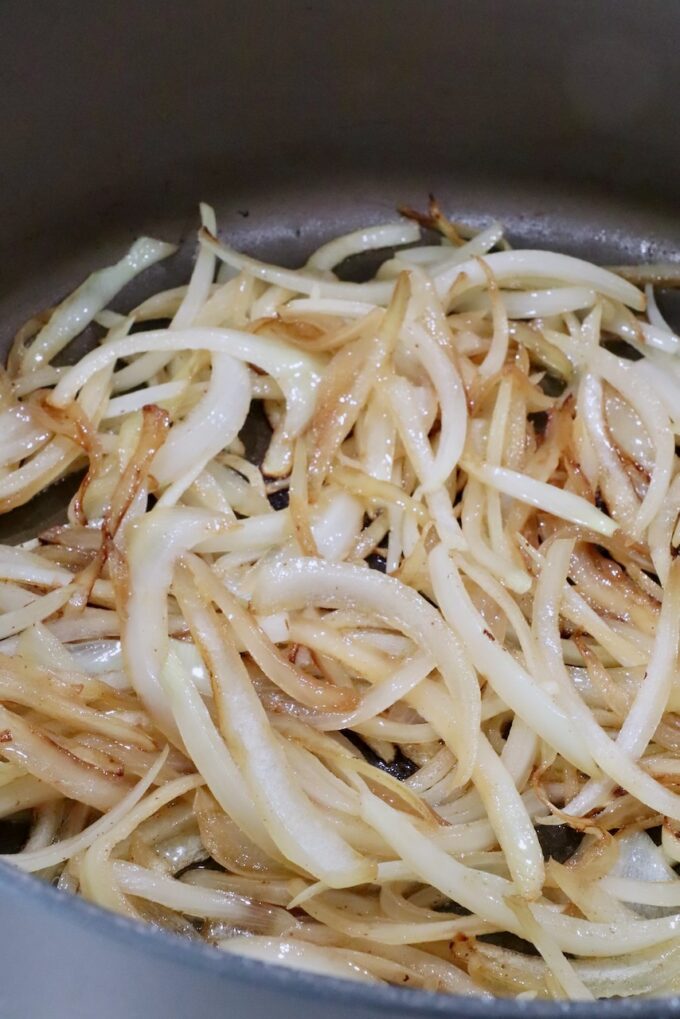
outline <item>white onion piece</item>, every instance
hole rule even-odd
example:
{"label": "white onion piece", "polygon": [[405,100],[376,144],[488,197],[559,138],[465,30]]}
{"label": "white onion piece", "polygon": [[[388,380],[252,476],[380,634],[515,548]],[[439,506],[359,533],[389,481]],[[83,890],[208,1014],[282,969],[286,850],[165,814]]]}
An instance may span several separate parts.
{"label": "white onion piece", "polygon": [[407,343],[418,357],[429,375],[439,403],[441,423],[441,428],[438,446],[426,477],[421,479],[424,492],[430,492],[445,483],[458,462],[465,443],[467,410],[465,392],[456,368],[443,349],[437,344],[423,327],[414,324],[406,330]]}
{"label": "white onion piece", "polygon": [[536,757],[539,745],[538,738],[519,717],[515,717],[500,756],[503,764],[519,789],[523,789],[530,776]]}
{"label": "white onion piece", "polygon": [[320,716],[313,720],[313,724],[327,731],[338,729],[353,728],[375,717],[411,692],[434,669],[434,661],[428,652],[421,652],[405,660],[391,675],[386,677],[364,695],[359,706],[349,714],[336,717],[332,715]]}
{"label": "white onion piece", "polygon": [[0,414],[0,468],[19,462],[34,452],[50,438],[50,433],[44,426],[40,427],[32,422],[30,413],[24,407],[11,407]]}
{"label": "white onion piece", "polygon": [[607,651],[623,666],[636,666],[643,665],[648,658],[645,653],[609,626],[604,620],[572,586],[566,586],[563,592],[563,600],[562,613],[570,622],[574,622],[584,631],[591,634],[603,648]]}
{"label": "white onion piece", "polygon": [[518,925],[513,913],[504,903],[504,896],[510,892],[512,885],[504,879],[469,868],[455,860],[431,841],[426,835],[420,833],[406,816],[392,808],[364,789],[361,799],[362,816],[399,854],[402,859],[419,879],[438,888],[454,901],[482,918],[507,929],[517,929]]}
{"label": "white onion piece", "polygon": [[571,1000],[580,1001],[593,1001],[593,996],[578,975],[574,967],[566,958],[558,946],[537,920],[525,901],[518,897],[511,897],[506,900],[514,911],[521,925],[524,936],[537,948],[562,992]]}
{"label": "white onion piece", "polygon": [[428,268],[444,269],[464,262],[475,257],[484,256],[502,240],[504,232],[502,224],[495,222],[474,236],[464,244],[454,247],[448,244],[423,248],[416,248],[396,253],[395,261],[401,261],[408,265],[425,263]]}
{"label": "white onion piece", "polygon": [[482,268],[487,280],[487,290],[491,304],[492,322],[493,331],[488,350],[479,368],[480,378],[489,377],[499,373],[507,357],[510,336],[507,313],[499,290],[498,283],[490,268],[483,259],[479,259],[478,263]]}
{"label": "white onion piece", "polygon": [[508,589],[519,594],[528,592],[531,588],[531,578],[527,571],[516,564],[515,560],[498,553],[488,545],[482,533],[482,524],[483,516],[488,505],[487,493],[475,477],[469,476],[464,492],[462,504],[462,531],[472,557],[492,575],[499,578]]}
{"label": "white onion piece", "polygon": [[225,354],[213,354],[211,379],[205,396],[182,421],[174,425],[160,450],[156,453],[151,468],[152,473],[163,486],[175,481],[185,472],[191,469],[200,471],[215,456],[230,444],[242,428],[248,412],[251,397],[248,371],[242,363]]}
{"label": "white onion piece", "polygon": [[542,610],[534,618],[539,649],[547,670],[559,689],[559,696],[574,725],[578,725],[590,752],[604,774],[642,801],[675,820],[680,820],[680,796],[669,791],[647,774],[620,745],[611,740],[595,720],[572,686],[564,665],[561,648],[558,622],[560,593],[568,570],[573,541],[563,539],[554,542],[548,549],[536,592]]}
{"label": "white onion piece", "polygon": [[293,531],[289,510],[284,509],[274,513],[266,513],[232,522],[227,519],[223,528],[212,536],[203,540],[197,547],[199,553],[222,553],[239,552],[259,554],[273,546],[283,543],[292,535]]}
{"label": "white onion piece", "polygon": [[174,381],[149,387],[118,397],[110,398],[103,416],[103,421],[107,422],[142,409],[150,404],[158,404],[166,400],[170,400],[182,395],[186,391],[188,383],[184,381]]}
{"label": "white onion piece", "polygon": [[31,494],[43,489],[63,475],[68,469],[81,455],[81,451],[66,438],[55,438],[39,449],[27,462],[17,469],[0,477],[0,507],[4,503],[7,508],[12,508],[19,503],[14,500],[24,501],[21,494],[27,491]]}
{"label": "white onion piece", "polygon": [[[182,288],[182,297],[169,326],[170,329],[184,328],[194,324],[211,292],[215,271],[216,260],[214,254],[200,245],[188,287]],[[172,360],[173,354],[161,352],[141,355],[138,359],[117,373],[114,389],[133,388],[159,372]],[[215,211],[205,203],[200,203],[201,225],[213,232],[216,228]],[[149,301],[145,303],[133,313],[137,319],[154,315],[149,309]],[[164,317],[156,312],[155,317]],[[162,315],[168,314],[165,308]]]}
{"label": "white onion piece", "polygon": [[331,270],[346,258],[366,251],[416,243],[420,237],[420,228],[414,223],[408,222],[379,225],[361,229],[333,239],[320,247],[308,258],[307,267],[319,271]]}
{"label": "white onion piece", "polygon": [[481,737],[478,753],[478,759],[473,774],[473,782],[484,804],[487,815],[505,855],[508,867],[519,893],[529,899],[534,899],[540,896],[545,878],[545,872],[542,851],[531,819],[506,766],[494,751],[485,736]]}
{"label": "white onion piece", "polygon": [[[403,377],[394,377],[384,385],[383,390],[400,437],[423,485],[427,486],[426,499],[440,538],[450,549],[466,549],[466,542],[452,508],[451,499],[441,484],[435,485],[435,462],[428,436],[429,429],[424,427],[422,413],[417,404],[417,389]],[[457,422],[457,427],[450,436],[452,440],[450,446],[455,450],[460,434],[461,422]],[[450,456],[451,447],[445,451]],[[408,525],[409,517],[403,522]]]}
{"label": "white onion piece", "polygon": [[533,677],[502,647],[496,642],[472,604],[454,565],[442,547],[437,547],[430,555],[430,567],[433,585],[440,609],[450,626],[456,630],[465,644],[477,669],[486,677],[500,697],[536,732],[567,759],[587,773],[597,770],[575,726]]}
{"label": "white onion piece", "polygon": [[219,629],[213,613],[187,603],[184,610],[190,609],[195,627],[200,628],[203,649],[210,668],[220,729],[240,768],[255,806],[274,842],[287,859],[332,887],[342,887],[371,881],[376,868],[370,859],[362,858],[332,827],[321,812],[307,797],[299,785],[276,738],[241,658]]}
{"label": "white onion piece", "polygon": [[641,916],[650,918],[673,915],[680,912],[679,881],[674,871],[667,861],[661,848],[656,846],[646,831],[634,831],[617,836],[618,855],[615,865],[598,884],[605,892],[629,904],[631,910]]}
{"label": "white onion piece", "polygon": [[19,639],[16,652],[21,656],[47,669],[72,673],[78,670],[73,657],[62,642],[57,639],[42,623],[37,623],[23,631]]}
{"label": "white onion piece", "polygon": [[[502,290],[501,295],[508,318],[515,320],[521,319],[546,318],[592,307],[596,300],[596,294],[594,290],[583,287],[560,286],[542,290],[522,291]],[[486,308],[490,306],[485,294],[484,296],[469,302],[472,308]]]}
{"label": "white onion piece", "polygon": [[[197,318],[210,294],[215,274],[216,262],[214,254],[201,245],[198,252],[190,281],[181,303],[172,320],[170,328],[178,329],[193,325]],[[216,217],[213,209],[205,203],[200,203],[201,225],[212,232],[216,231]]]}
{"label": "white onion piece", "polygon": [[646,431],[638,414],[616,391],[610,391],[606,397],[605,403],[607,419],[611,434],[624,455],[641,467],[649,474],[654,467],[654,448],[650,438]]}
{"label": "white onion piece", "polygon": [[347,283],[333,279],[329,279],[313,270],[289,270],[268,264],[238,252],[227,245],[223,244],[207,232],[201,231],[201,242],[212,251],[223,261],[237,270],[247,273],[270,284],[282,287],[295,293],[301,293],[315,296],[360,301],[385,306],[389,303],[395,285],[390,282]]}
{"label": "white onion piece", "polygon": [[[493,924],[523,936],[522,926],[504,900],[511,893],[514,887],[503,878],[467,867],[459,863],[440,849],[404,815],[366,791],[362,795],[362,815],[399,854],[401,858],[421,881],[441,890],[447,896]],[[623,952],[631,952],[661,944],[680,932],[680,916],[633,922],[593,923],[560,913],[552,906],[530,906],[535,917],[552,937],[562,951],[598,957],[606,957]]]}
{"label": "white onion piece", "polygon": [[68,647],[68,653],[73,664],[74,669],[96,675],[114,670],[120,669],[122,665],[122,656],[120,640],[109,640],[74,644]]}
{"label": "white onion piece", "polygon": [[163,688],[167,694],[176,724],[188,751],[198,767],[213,795],[224,811],[256,845],[274,859],[280,858],[278,852],[250,799],[244,791],[241,773],[233,757],[220,735],[191,678],[182,666],[181,659],[172,649],[167,658],[161,677]]}
{"label": "white onion piece", "polygon": [[361,301],[330,298],[311,298],[296,298],[287,302],[286,309],[304,314],[309,313],[316,313],[332,315],[350,319],[363,318],[376,309],[377,305]]}
{"label": "white onion piece", "polygon": [[151,792],[142,800],[137,803],[122,816],[113,827],[100,834],[85,852],[80,863],[79,874],[81,889],[86,896],[101,905],[124,914],[137,915],[118,886],[113,875],[110,856],[117,845],[131,836],[141,823],[172,801],[202,786],[203,780],[200,775],[193,774],[166,782]]}
{"label": "white onion piece", "polygon": [[452,695],[457,710],[455,721],[458,781],[462,783],[470,777],[476,754],[481,706],[477,681],[462,646],[438,613],[420,596],[391,578],[368,569],[346,564],[328,564],[316,560],[299,558],[263,566],[258,575],[254,595],[255,606],[261,610],[272,611],[302,607],[314,603],[331,608],[359,607],[384,619],[431,653]]}
{"label": "white onion piece", "polygon": [[360,501],[341,489],[333,492],[324,492],[319,502],[311,514],[311,529],[319,553],[326,558],[333,561],[341,560],[349,554],[362,528],[364,511]]}
{"label": "white onion piece", "polygon": [[143,777],[122,799],[100,818],[78,834],[40,849],[24,850],[18,853],[4,855],[0,858],[28,872],[34,872],[57,864],[85,850],[99,837],[112,831],[118,823],[140,800],[153,783],[168,757],[167,747],[158,757],[156,761]]}
{"label": "white onion piece", "polygon": [[637,412],[655,447],[655,462],[647,491],[639,510],[636,522],[636,533],[642,533],[659,510],[668,489],[672,475],[675,450],[675,445],[667,414],[653,388],[642,379],[634,364],[627,364],[607,351],[598,347],[589,361],[625,398]]}
{"label": "white onion piece", "polygon": [[129,595],[126,618],[122,631],[122,646],[127,671],[137,692],[156,721],[171,734],[177,733],[160,678],[168,651],[168,618],[167,595],[172,579],[174,566],[179,557],[193,547],[223,529],[224,523],[219,517],[201,510],[159,507],[134,524],[128,533]]}
{"label": "white onion piece", "polygon": [[656,910],[659,908],[663,911],[661,915],[674,915],[680,911],[680,881],[676,880],[662,881],[652,881],[647,875],[643,881],[613,876],[602,878],[601,885],[609,893],[626,902],[641,906],[654,907],[654,912],[650,915],[660,915]]}
{"label": "white onion piece", "polygon": [[282,933],[294,925],[294,921],[283,909],[254,902],[233,892],[187,884],[168,875],[118,859],[113,864],[113,871],[116,880],[125,893],[159,903],[187,915],[224,919],[237,926],[270,933]]}
{"label": "white onion piece", "polygon": [[[34,552],[16,546],[0,545],[0,576],[4,580],[15,580],[39,587],[63,587],[73,581],[73,574],[66,568],[49,562]],[[100,594],[107,590],[107,585],[105,581],[99,581],[99,588]]]}
{"label": "white onion piece", "polygon": [[[654,646],[644,677],[617,737],[617,744],[634,759],[640,758],[654,734],[666,709],[675,675],[680,637],[680,562],[674,562],[667,582],[656,634]],[[596,781],[586,784],[577,797],[566,806],[564,811],[577,815],[585,815],[595,807],[608,799],[615,785],[611,781]]]}
{"label": "white onion piece", "polygon": [[[487,254],[484,260],[499,283],[510,279],[557,280],[569,284],[588,287],[605,296],[629,306],[639,312],[645,309],[645,297],[638,288],[610,272],[575,257],[544,251],[520,250]],[[446,267],[435,275],[434,280],[438,295],[444,297],[458,277],[464,275],[466,279],[458,294],[477,286],[483,286],[486,281],[483,270],[478,261],[471,259],[451,268]]]}
{"label": "white onion piece", "polygon": [[40,331],[25,352],[22,362],[22,370],[30,371],[48,362],[79,334],[124,286],[146,268],[176,252],[176,246],[142,236],[133,244],[126,255],[116,264],[95,272],[54,310],[48,322]]}
{"label": "white onion piece", "polygon": [[217,354],[222,353],[259,367],[279,383],[289,404],[286,425],[287,430],[294,436],[306,425],[313,410],[316,388],[320,379],[321,363],[314,357],[271,337],[266,338],[230,329],[196,327],[183,330],[159,330],[137,333],[113,343],[105,344],[86,355],[62,377],[49,399],[57,407],[66,406],[91,377],[120,358],[152,351],[206,350]]}
{"label": "white onion piece", "polygon": [[603,402],[604,398],[602,384],[599,377],[588,372],[583,378],[579,387],[578,402],[579,414],[587,430],[598,464],[598,478],[614,518],[631,534],[635,534],[640,505],[629,477],[610,438],[604,414]]}
{"label": "white onion piece", "polygon": [[674,542],[674,533],[680,511],[680,476],[676,475],[671,485],[667,496],[661,509],[648,528],[648,539],[652,561],[662,584],[666,584],[672,560],[671,549]]}
{"label": "white onion piece", "polygon": [[355,960],[361,957],[360,953],[346,952],[336,949],[320,947],[289,937],[279,940],[247,936],[220,941],[218,946],[225,952],[239,956],[307,972],[367,983],[381,983],[370,971]]}
{"label": "white onion piece", "polygon": [[575,494],[537,480],[531,477],[509,469],[465,460],[463,464],[466,471],[482,482],[520,501],[544,510],[558,517],[581,525],[606,536],[610,536],[617,530],[617,524],[585,499]]}
{"label": "white onion piece", "polygon": [[21,398],[42,388],[48,388],[54,386],[65,369],[64,367],[55,367],[51,365],[45,365],[44,367],[36,369],[27,375],[23,375],[14,380],[12,386],[14,394],[17,398]]}
{"label": "white onion piece", "polygon": [[20,632],[28,627],[44,620],[64,607],[75,591],[67,587],[63,587],[36,598],[24,607],[0,614],[0,640]]}
{"label": "white onion piece", "polygon": [[653,388],[657,396],[671,420],[673,429],[676,435],[680,432],[678,403],[680,399],[680,381],[675,373],[671,370],[666,370],[667,366],[655,363],[648,357],[638,363],[637,370],[638,376],[643,378],[647,384]]}

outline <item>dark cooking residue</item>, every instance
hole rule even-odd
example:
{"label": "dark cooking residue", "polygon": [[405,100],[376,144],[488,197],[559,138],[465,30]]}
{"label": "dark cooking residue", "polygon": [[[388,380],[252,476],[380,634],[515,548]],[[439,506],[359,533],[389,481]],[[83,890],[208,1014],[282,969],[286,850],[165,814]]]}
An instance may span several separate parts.
{"label": "dark cooking residue", "polygon": [[11,854],[16,853],[22,850],[28,838],[32,822],[30,816],[19,820],[4,820],[0,821],[0,854]]}
{"label": "dark cooking residue", "polygon": [[373,751],[357,734],[350,730],[343,730],[343,734],[362,754],[366,761],[379,769],[388,773],[398,780],[402,781],[408,778],[418,770],[418,766],[398,749],[393,761],[388,763]]}
{"label": "dark cooking residue", "polygon": [[254,400],[251,404],[251,408],[239,436],[244,445],[246,459],[257,466],[261,466],[270,443],[272,431],[262,406],[262,401]]}
{"label": "dark cooking residue", "polygon": [[509,932],[500,932],[496,933],[488,934],[478,936],[478,940],[484,942],[495,945],[505,949],[529,956],[536,956],[539,954],[534,945],[526,941],[520,937]]}
{"label": "dark cooking residue", "polygon": [[272,493],[268,495],[268,500],[273,509],[277,511],[287,508],[289,503],[289,490],[286,488]]}
{"label": "dark cooking residue", "polygon": [[545,861],[551,858],[560,863],[566,862],[578,848],[584,835],[567,825],[536,825],[535,828]]}

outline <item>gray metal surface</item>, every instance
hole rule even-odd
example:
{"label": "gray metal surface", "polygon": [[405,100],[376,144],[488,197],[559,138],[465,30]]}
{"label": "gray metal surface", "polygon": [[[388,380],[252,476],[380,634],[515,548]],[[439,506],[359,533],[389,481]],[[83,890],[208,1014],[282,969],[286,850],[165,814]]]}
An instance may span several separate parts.
{"label": "gray metal surface", "polygon": [[[680,30],[680,5],[670,0],[389,0],[144,0],[59,0],[3,0],[0,9],[0,351],[26,316],[56,301],[87,272],[115,256],[142,229],[186,242],[178,255],[121,295],[121,307],[187,273],[199,198],[216,204],[224,233],[244,249],[296,264],[316,243],[347,227],[391,218],[396,203],[424,204],[430,190],[457,216],[479,222],[491,216],[503,217],[515,239],[585,254],[603,262],[676,257],[680,249],[680,212],[676,193],[680,148],[676,103],[680,82],[676,43]],[[455,1000],[386,988],[372,990],[232,959],[114,917],[0,865],[0,1019],[81,1017],[171,1019],[202,1014],[247,1019],[277,1018],[376,1019],[382,1016],[538,1017],[671,1016],[680,1010],[680,1001],[598,1003],[597,1007]],[[53,514],[64,500],[58,491],[7,520],[1,535],[18,534]]]}

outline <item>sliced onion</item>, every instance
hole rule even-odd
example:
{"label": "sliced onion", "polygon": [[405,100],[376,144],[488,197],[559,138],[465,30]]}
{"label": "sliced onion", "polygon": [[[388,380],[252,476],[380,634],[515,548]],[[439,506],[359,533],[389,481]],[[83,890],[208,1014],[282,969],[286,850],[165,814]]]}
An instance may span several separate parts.
{"label": "sliced onion", "polygon": [[[589,287],[605,296],[621,302],[638,311],[643,311],[645,307],[645,297],[636,287],[610,272],[574,257],[543,251],[522,250],[493,253],[485,256],[484,261],[499,282],[525,278],[533,280],[559,280],[569,284]],[[435,277],[435,285],[440,296],[445,295],[458,277],[465,277],[465,289],[485,284],[484,272],[478,261],[471,259],[456,266],[442,269]],[[457,290],[458,296],[465,290]]]}
{"label": "sliced onion", "polygon": [[48,322],[37,335],[25,352],[22,361],[22,371],[30,371],[48,362],[91,322],[97,313],[131,280],[146,268],[176,252],[175,246],[143,236],[133,244],[126,255],[116,264],[93,273],[84,283],[53,311]]}
{"label": "sliced onion", "polygon": [[326,822],[299,787],[273,734],[269,723],[240,657],[228,640],[226,630],[220,627],[213,613],[196,605],[191,608],[194,624],[200,631],[203,653],[211,673],[220,729],[242,771],[252,797],[273,840],[288,859],[334,888],[370,880],[374,869],[372,862],[361,858]]}
{"label": "sliced onion", "polygon": [[497,490],[518,500],[545,510],[561,518],[583,526],[606,536],[611,536],[617,529],[616,523],[582,497],[511,470],[465,460],[463,465],[466,471],[484,483],[490,485]]}
{"label": "sliced onion", "polygon": [[31,775],[59,791],[62,795],[104,810],[114,807],[123,797],[129,788],[123,776],[115,772],[106,771],[77,756],[54,741],[48,734],[33,727],[18,715],[0,705],[0,754],[11,762],[19,763]]}
{"label": "sliced onion", "polygon": [[23,870],[32,872],[53,866],[72,857],[88,848],[97,838],[113,830],[118,823],[140,800],[155,780],[168,756],[167,748],[158,757],[156,762],[145,775],[123,798],[97,821],[76,835],[40,849],[25,849],[19,853],[4,856],[1,858]]}
{"label": "sliced onion", "polygon": [[364,228],[334,239],[317,249],[307,261],[307,267],[318,271],[331,270],[348,257],[367,251],[416,243],[421,235],[417,224],[406,222],[401,223],[392,223]]}
{"label": "sliced onion", "polygon": [[214,354],[211,379],[206,395],[192,410],[182,422],[175,424],[163,446],[155,456],[151,469],[153,474],[162,485],[176,480],[189,469],[200,469],[234,440],[244,424],[250,402],[250,385],[247,370],[242,364],[226,354]]}
{"label": "sliced onion", "polygon": [[159,679],[168,651],[168,621],[167,594],[171,584],[174,565],[178,558],[190,548],[223,529],[225,525],[220,518],[204,511],[179,508],[157,508],[154,512],[135,524],[128,537],[129,597],[122,635],[122,647],[127,670],[135,688],[156,720],[172,734],[177,732]]}
{"label": "sliced onion", "polygon": [[461,645],[451,630],[424,600],[392,579],[361,568],[344,564],[327,564],[307,559],[293,559],[262,570],[258,576],[255,597],[257,608],[269,610],[298,608],[311,602],[331,607],[359,606],[389,622],[431,653],[454,698],[458,711],[456,721],[459,782],[469,778],[474,762],[480,711],[479,692],[476,679]]}

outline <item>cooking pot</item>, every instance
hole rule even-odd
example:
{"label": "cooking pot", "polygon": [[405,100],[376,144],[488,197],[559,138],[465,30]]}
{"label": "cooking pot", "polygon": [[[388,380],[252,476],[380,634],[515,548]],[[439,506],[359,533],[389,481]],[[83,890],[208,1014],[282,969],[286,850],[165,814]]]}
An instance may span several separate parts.
{"label": "cooking pot", "polygon": [[[602,264],[673,259],[680,250],[680,214],[676,194],[680,147],[678,123],[680,7],[671,0],[286,0],[104,0],[5,0],[0,7],[0,346],[5,353],[15,330],[32,313],[53,304],[93,269],[119,256],[133,236],[146,231],[182,243],[178,254],[121,294],[121,310],[136,303],[145,293],[184,280],[194,248],[198,199],[214,203],[223,232],[237,248],[296,265],[320,242],[346,229],[391,218],[399,202],[422,206],[432,191],[451,215],[477,225],[493,215],[506,223],[512,240],[582,254]],[[0,1015],[5,1019],[233,1017],[237,1019],[320,1017],[327,1019],[457,1016],[471,1019],[663,1017],[680,1013],[680,1000],[615,1000],[589,1005],[458,999],[385,987],[367,987],[244,961],[117,917],[0,864]],[[63,508],[65,493],[58,487],[2,520],[2,540],[18,540]]]}

